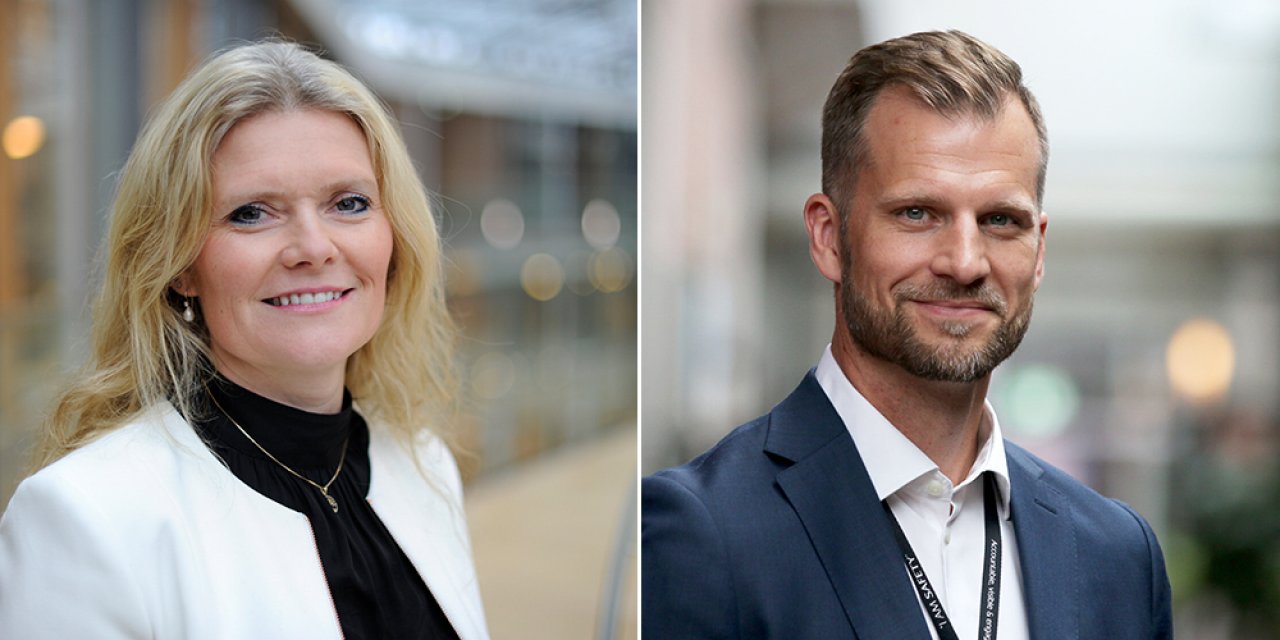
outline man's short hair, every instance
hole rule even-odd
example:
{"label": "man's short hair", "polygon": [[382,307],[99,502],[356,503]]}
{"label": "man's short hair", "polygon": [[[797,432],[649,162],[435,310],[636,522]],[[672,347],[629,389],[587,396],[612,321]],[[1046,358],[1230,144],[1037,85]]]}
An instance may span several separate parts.
{"label": "man's short hair", "polygon": [[[854,54],[832,87],[824,107],[822,119],[822,189],[842,211],[852,196],[856,176],[866,166],[869,151],[862,130],[875,99],[885,88],[902,85],[927,106],[944,115],[976,115],[986,119],[995,119],[1010,93],[1018,98],[1030,116],[1039,138],[1040,158],[1036,189],[1037,204],[1042,201],[1048,158],[1047,132],[1037,101],[1022,81],[1021,68],[1016,62],[995,48],[959,30],[914,33],[867,47]],[[841,212],[840,219],[843,225],[846,215]]]}

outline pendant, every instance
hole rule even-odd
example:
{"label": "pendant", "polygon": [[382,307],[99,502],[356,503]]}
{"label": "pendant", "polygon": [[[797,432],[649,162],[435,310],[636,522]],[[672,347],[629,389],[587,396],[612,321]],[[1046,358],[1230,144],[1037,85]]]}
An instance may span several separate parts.
{"label": "pendant", "polygon": [[322,494],[326,499],[331,507],[334,513],[337,513],[339,509],[338,504],[334,497],[330,496],[327,492],[322,492]]}

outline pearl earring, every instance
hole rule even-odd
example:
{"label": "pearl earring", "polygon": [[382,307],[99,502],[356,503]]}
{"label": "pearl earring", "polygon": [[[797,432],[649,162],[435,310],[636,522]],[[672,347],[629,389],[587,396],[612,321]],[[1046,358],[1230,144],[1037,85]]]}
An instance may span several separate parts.
{"label": "pearl earring", "polygon": [[195,318],[194,312],[190,305],[190,298],[184,298],[184,308],[182,314],[183,320],[188,323],[192,323]]}

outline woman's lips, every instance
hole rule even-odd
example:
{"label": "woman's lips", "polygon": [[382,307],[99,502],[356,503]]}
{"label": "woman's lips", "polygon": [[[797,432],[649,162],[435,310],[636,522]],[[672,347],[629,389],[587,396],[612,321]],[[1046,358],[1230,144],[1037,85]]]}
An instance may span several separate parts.
{"label": "woman's lips", "polygon": [[281,307],[322,304],[343,299],[352,289],[331,289],[325,290],[287,293],[263,301],[275,307]]}

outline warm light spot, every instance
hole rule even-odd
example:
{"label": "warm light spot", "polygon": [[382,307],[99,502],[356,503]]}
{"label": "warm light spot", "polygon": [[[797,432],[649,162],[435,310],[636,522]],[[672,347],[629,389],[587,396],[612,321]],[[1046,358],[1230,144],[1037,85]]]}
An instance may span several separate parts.
{"label": "warm light spot", "polygon": [[1214,401],[1225,395],[1233,378],[1235,359],[1234,348],[1229,334],[1219,323],[1205,319],[1193,319],[1186,322],[1175,331],[1168,344],[1166,355],[1166,364],[1171,385],[1174,391],[1194,403],[1202,404]]}
{"label": "warm light spot", "polygon": [[619,237],[621,223],[616,208],[608,201],[601,199],[593,199],[585,206],[581,220],[581,225],[584,238],[594,248],[598,250],[605,250],[615,245]]}
{"label": "warm light spot", "polygon": [[614,247],[594,254],[589,262],[588,275],[593,285],[600,291],[604,293],[613,293],[621,291],[630,283],[631,273],[631,265],[630,256],[620,249]]}
{"label": "warm light spot", "polygon": [[530,297],[540,301],[549,301],[557,296],[564,284],[565,273],[559,261],[553,256],[543,253],[539,253],[530,256],[525,261],[521,269],[521,283],[524,290]]}
{"label": "warm light spot", "polygon": [[512,249],[519,245],[522,239],[525,227],[523,215],[518,206],[506,199],[496,198],[485,205],[481,213],[480,224],[482,234],[487,242],[492,246],[499,249]]}
{"label": "warm light spot", "polygon": [[2,136],[2,143],[5,154],[10,158],[16,160],[32,156],[41,148],[45,139],[45,127],[43,122],[40,118],[33,116],[20,116],[12,120],[5,126]]}
{"label": "warm light spot", "polygon": [[494,400],[506,395],[514,386],[516,371],[515,364],[506,354],[494,351],[480,356],[472,365],[469,378],[471,386],[476,396],[482,399]]}

